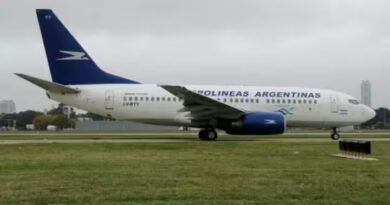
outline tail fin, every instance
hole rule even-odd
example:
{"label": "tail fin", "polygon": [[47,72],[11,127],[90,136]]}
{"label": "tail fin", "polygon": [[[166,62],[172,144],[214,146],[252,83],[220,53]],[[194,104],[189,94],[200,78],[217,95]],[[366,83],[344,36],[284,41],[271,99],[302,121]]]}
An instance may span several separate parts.
{"label": "tail fin", "polygon": [[103,84],[116,83],[133,84],[138,82],[110,74],[105,72],[98,67],[91,58],[56,16],[52,10],[46,9],[37,9],[36,11],[44,44],[49,65],[52,78],[54,82],[65,85],[92,84]]}

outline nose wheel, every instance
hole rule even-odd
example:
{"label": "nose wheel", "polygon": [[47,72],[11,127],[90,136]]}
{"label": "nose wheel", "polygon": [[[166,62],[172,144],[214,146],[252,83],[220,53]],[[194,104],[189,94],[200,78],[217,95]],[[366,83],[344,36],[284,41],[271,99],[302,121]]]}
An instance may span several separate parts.
{"label": "nose wheel", "polygon": [[333,128],[332,131],[331,135],[330,136],[332,140],[336,140],[340,139],[341,135],[340,134],[337,130],[337,128]]}
{"label": "nose wheel", "polygon": [[215,141],[218,137],[218,136],[217,132],[213,129],[202,129],[204,130],[200,130],[198,136],[200,140],[207,141],[205,140],[210,141]]}

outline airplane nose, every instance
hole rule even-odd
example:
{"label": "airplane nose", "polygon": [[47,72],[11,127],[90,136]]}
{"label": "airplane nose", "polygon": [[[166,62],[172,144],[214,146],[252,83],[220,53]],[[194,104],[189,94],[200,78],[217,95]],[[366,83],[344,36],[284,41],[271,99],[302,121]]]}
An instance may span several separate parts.
{"label": "airplane nose", "polygon": [[372,108],[371,108],[367,106],[366,105],[367,120],[367,121],[375,117],[376,115],[375,109],[374,111]]}

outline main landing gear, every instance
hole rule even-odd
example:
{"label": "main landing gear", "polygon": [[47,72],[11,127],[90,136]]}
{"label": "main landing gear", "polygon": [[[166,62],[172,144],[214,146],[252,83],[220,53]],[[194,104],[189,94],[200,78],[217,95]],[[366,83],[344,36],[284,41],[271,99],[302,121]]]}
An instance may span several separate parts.
{"label": "main landing gear", "polygon": [[200,129],[198,136],[200,140],[215,141],[218,137],[218,136],[217,132],[213,129],[202,129],[201,131]]}
{"label": "main landing gear", "polygon": [[332,130],[331,137],[330,135],[331,139],[336,140],[338,140],[340,138],[340,134],[337,130],[337,128],[333,128]]}

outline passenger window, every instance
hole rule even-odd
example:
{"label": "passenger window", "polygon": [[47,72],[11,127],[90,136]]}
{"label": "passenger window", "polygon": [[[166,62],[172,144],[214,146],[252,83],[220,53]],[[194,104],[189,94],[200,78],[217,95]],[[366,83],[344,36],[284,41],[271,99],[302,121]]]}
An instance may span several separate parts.
{"label": "passenger window", "polygon": [[154,101],[154,97],[151,97],[151,101]]}
{"label": "passenger window", "polygon": [[287,101],[288,104],[291,104],[291,100],[289,98]]}
{"label": "passenger window", "polygon": [[301,100],[298,100],[298,104],[301,104]]}
{"label": "passenger window", "polygon": [[242,99],[240,99],[240,101],[242,104],[244,100]]}
{"label": "passenger window", "polygon": [[148,101],[150,99],[147,97],[145,97],[145,101]]}
{"label": "passenger window", "polygon": [[285,99],[283,99],[282,102],[284,105],[286,103]]}
{"label": "passenger window", "polygon": [[280,99],[277,99],[276,103],[277,102],[278,105],[280,103]]}
{"label": "passenger window", "polygon": [[175,103],[176,99],[174,96],[172,99]]}
{"label": "passenger window", "polygon": [[310,100],[307,101],[309,102],[307,103],[312,104],[312,101]]}
{"label": "passenger window", "polygon": [[235,101],[237,104],[239,101],[239,99],[236,98]]}
{"label": "passenger window", "polygon": [[160,97],[156,97],[156,101],[159,101],[160,99]]}
{"label": "passenger window", "polygon": [[140,101],[143,101],[143,97],[140,97]]}
{"label": "passenger window", "polygon": [[226,102],[226,98],[223,98],[223,102]]}
{"label": "passenger window", "polygon": [[315,103],[313,104],[317,104],[317,100],[312,101]]}
{"label": "passenger window", "polygon": [[170,96],[169,98],[168,96],[167,101],[171,101]]}
{"label": "passenger window", "polygon": [[231,97],[230,100],[231,104],[233,101],[233,99]]}
{"label": "passenger window", "polygon": [[305,100],[303,100],[303,103],[306,104],[308,102]]}
{"label": "passenger window", "polygon": [[266,103],[270,103],[270,100],[268,99],[266,99]]}
{"label": "passenger window", "polygon": [[165,97],[162,97],[161,100],[164,101],[165,101]]}
{"label": "passenger window", "polygon": [[254,103],[254,100],[252,99],[249,100],[251,101],[249,102]]}
{"label": "passenger window", "polygon": [[296,100],[294,98],[293,100],[293,104],[296,104]]}
{"label": "passenger window", "polygon": [[134,101],[137,101],[139,99],[136,97],[134,97]]}
{"label": "passenger window", "polygon": [[123,96],[123,100],[126,101],[127,99],[126,95],[124,98]]}
{"label": "passenger window", "polygon": [[254,100],[257,102],[255,103],[259,103],[259,99]]}
{"label": "passenger window", "polygon": [[130,100],[128,101],[132,101],[132,97],[127,98]]}
{"label": "passenger window", "polygon": [[270,101],[274,104],[275,103],[275,99],[273,99]]}

